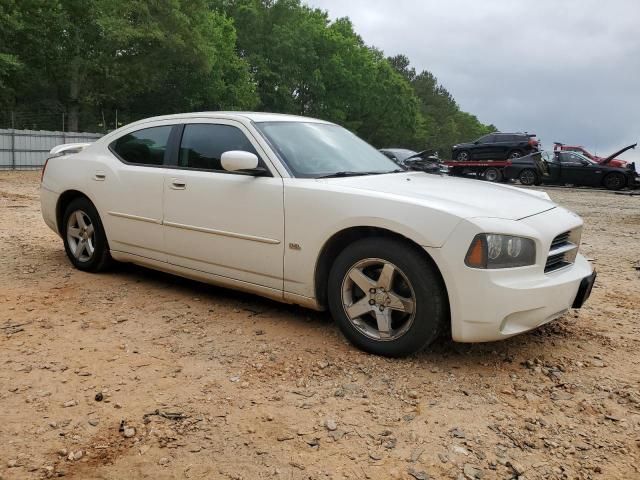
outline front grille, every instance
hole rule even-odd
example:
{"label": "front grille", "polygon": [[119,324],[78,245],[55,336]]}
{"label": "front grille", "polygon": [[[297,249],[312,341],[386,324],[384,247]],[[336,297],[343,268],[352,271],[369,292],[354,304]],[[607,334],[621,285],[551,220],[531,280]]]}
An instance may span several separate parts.
{"label": "front grille", "polygon": [[551,245],[551,250],[566,243],[568,240],[571,233],[572,232],[566,232],[561,234],[554,238]]}
{"label": "front grille", "polygon": [[577,255],[581,234],[580,229],[572,231],[566,232],[557,235],[552,241],[545,267],[545,273],[549,273],[573,264]]}

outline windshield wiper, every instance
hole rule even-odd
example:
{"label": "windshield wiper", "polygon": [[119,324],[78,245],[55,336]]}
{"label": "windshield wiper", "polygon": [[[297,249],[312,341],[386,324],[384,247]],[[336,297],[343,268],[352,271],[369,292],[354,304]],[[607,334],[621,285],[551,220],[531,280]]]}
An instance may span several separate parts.
{"label": "windshield wiper", "polygon": [[336,172],[331,174],[315,177],[316,179],[337,178],[357,176],[380,175],[384,174],[405,172],[401,169],[397,169],[392,171],[374,171],[364,172],[348,171],[344,171]]}

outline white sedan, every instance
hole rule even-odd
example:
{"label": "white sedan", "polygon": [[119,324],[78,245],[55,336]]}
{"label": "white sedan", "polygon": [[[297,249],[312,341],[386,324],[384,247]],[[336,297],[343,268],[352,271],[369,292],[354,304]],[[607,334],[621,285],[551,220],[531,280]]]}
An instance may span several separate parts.
{"label": "white sedan", "polygon": [[146,119],[116,130],[92,144],[64,145],[54,148],[42,172],[41,203],[44,221],[62,237],[68,258],[78,269],[98,273],[116,259],[318,310],[329,309],[346,337],[361,349],[381,355],[400,356],[416,352],[446,332],[459,342],[497,341],[539,326],[584,303],[596,278],[588,262],[578,252],[583,222],[578,216],[551,202],[547,194],[471,180],[406,171],[344,128],[324,121],[276,114],[230,112],[185,114]]}

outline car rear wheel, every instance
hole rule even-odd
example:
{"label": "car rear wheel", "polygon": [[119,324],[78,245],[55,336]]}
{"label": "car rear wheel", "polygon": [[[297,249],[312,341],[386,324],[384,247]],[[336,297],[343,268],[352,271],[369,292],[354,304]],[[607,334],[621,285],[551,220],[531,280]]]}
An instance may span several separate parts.
{"label": "car rear wheel", "polygon": [[337,258],[330,272],[328,288],[329,305],[332,315],[348,340],[361,349],[370,353],[392,357],[406,356],[422,349],[435,340],[445,323],[447,315],[446,293],[439,277],[428,260],[409,245],[399,240],[383,238],[366,238],[349,245]]}
{"label": "car rear wheel", "polygon": [[456,157],[456,160],[461,161],[470,161],[471,159],[471,155],[469,151],[463,150],[458,153]]}
{"label": "car rear wheel", "polygon": [[63,216],[64,231],[63,235],[65,250],[69,259],[75,267],[83,271],[98,272],[108,267],[111,262],[111,258],[104,230],[97,211],[92,203],[87,198],[77,198],[68,205]]}
{"label": "car rear wheel", "polygon": [[503,178],[502,172],[498,169],[493,167],[485,170],[483,176],[486,181],[493,182],[501,182]]}
{"label": "car rear wheel", "polygon": [[530,186],[538,183],[538,177],[535,171],[530,169],[525,169],[520,173],[519,178],[521,184],[526,186]]}
{"label": "car rear wheel", "polygon": [[607,189],[612,190],[620,190],[626,186],[626,180],[623,174],[617,173],[611,173],[605,177],[604,181],[604,185]]}

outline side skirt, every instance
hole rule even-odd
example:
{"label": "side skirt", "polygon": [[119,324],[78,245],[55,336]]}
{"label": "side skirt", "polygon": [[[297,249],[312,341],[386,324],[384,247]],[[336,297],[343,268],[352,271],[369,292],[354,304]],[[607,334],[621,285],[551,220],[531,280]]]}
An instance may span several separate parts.
{"label": "side skirt", "polygon": [[253,294],[274,300],[283,303],[292,304],[319,311],[325,310],[312,298],[303,296],[234,279],[197,270],[187,268],[141,256],[115,250],[111,250],[111,255],[116,261],[133,263],[141,266],[209,284]]}

